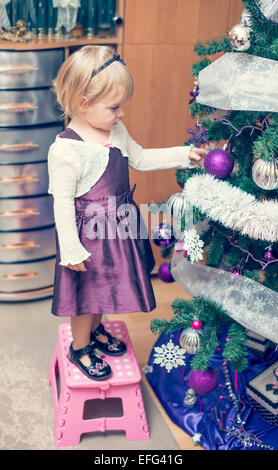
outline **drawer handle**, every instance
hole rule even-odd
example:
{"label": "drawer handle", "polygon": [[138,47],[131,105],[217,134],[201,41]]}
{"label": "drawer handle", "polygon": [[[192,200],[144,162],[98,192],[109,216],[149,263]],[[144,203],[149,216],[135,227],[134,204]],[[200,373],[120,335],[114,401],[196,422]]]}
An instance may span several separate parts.
{"label": "drawer handle", "polygon": [[38,109],[38,106],[31,103],[25,102],[21,103],[14,103],[0,104],[0,111],[13,112],[23,112],[32,111]]}
{"label": "drawer handle", "polygon": [[32,240],[28,241],[27,241],[15,243],[7,243],[0,246],[0,250],[21,249],[20,250],[24,249],[35,248],[40,248],[40,244],[39,244]]}
{"label": "drawer handle", "polygon": [[10,274],[3,275],[2,278],[2,279],[7,281],[14,280],[25,280],[32,279],[39,276],[38,273],[34,272],[30,272],[26,273]]}
{"label": "drawer handle", "polygon": [[32,175],[26,175],[24,176],[5,177],[1,177],[0,179],[0,183],[16,183],[23,184],[30,183],[38,181],[40,181],[40,178],[37,177]]}
{"label": "drawer handle", "polygon": [[11,74],[18,74],[35,71],[38,71],[39,69],[38,67],[27,64],[21,64],[17,65],[13,65],[1,66],[0,69],[0,73]]}
{"label": "drawer handle", "polygon": [[14,210],[8,210],[1,212],[0,213],[0,217],[6,217],[4,216],[13,217],[27,217],[40,214],[40,212],[35,209],[31,208],[26,208],[28,209]]}
{"label": "drawer handle", "polygon": [[31,142],[24,142],[26,143],[14,144],[4,144],[0,145],[0,151],[13,152],[27,151],[35,148],[39,148],[39,144],[35,144]]}

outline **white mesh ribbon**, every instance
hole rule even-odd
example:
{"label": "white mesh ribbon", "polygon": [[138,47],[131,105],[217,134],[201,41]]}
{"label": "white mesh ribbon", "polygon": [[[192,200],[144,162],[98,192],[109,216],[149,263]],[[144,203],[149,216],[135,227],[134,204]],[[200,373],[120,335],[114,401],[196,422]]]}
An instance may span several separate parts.
{"label": "white mesh ribbon", "polygon": [[192,296],[203,296],[216,302],[224,309],[228,315],[240,324],[254,332],[278,344],[278,294],[274,291],[244,276],[235,277],[234,274],[227,271],[206,266],[199,263],[192,264],[182,256],[183,254],[175,252],[171,260],[171,273],[175,280]]}
{"label": "white mesh ribbon", "polygon": [[80,0],[53,0],[53,7],[56,8],[58,7],[58,15],[56,28],[60,28],[64,26],[66,31],[69,32],[75,27],[77,18],[78,9],[80,6]]}
{"label": "white mesh ribbon", "polygon": [[255,56],[245,53],[230,52],[225,54],[201,71],[199,75],[199,94],[197,98],[198,103],[224,110],[234,110],[257,111],[278,112],[278,88],[276,82],[276,78],[278,75],[278,61]]}
{"label": "white mesh ribbon", "polygon": [[11,26],[9,18],[7,14],[6,7],[6,5],[10,3],[11,0],[0,0],[0,28],[3,28],[7,30],[10,29]]}

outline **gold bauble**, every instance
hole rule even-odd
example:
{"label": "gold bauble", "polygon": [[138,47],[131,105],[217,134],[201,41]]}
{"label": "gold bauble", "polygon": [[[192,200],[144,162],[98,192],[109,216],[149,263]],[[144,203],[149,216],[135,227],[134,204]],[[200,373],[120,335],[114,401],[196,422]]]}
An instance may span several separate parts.
{"label": "gold bauble", "polygon": [[233,49],[237,51],[244,51],[248,49],[250,49],[249,48],[251,44],[251,29],[241,24],[235,24],[237,25],[233,26],[229,33],[229,40]]}
{"label": "gold bauble", "polygon": [[252,170],[252,176],[253,180],[257,186],[263,189],[268,190],[274,190],[278,188],[278,162],[276,158],[270,161],[267,161],[260,158],[254,164]]}

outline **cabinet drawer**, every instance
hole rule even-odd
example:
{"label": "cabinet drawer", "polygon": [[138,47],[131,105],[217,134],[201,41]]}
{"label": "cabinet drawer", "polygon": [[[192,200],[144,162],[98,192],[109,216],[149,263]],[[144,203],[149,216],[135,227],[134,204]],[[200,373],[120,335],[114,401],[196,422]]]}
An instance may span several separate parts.
{"label": "cabinet drawer", "polygon": [[39,230],[33,230],[22,232],[0,232],[0,262],[10,263],[45,258],[56,255],[55,226]]}
{"label": "cabinet drawer", "polygon": [[53,205],[53,197],[50,195],[44,195],[46,196],[28,197],[16,199],[0,199],[0,231],[20,230],[44,227],[54,224]]}
{"label": "cabinet drawer", "polygon": [[12,163],[27,162],[47,160],[49,146],[54,142],[56,137],[64,128],[64,124],[59,124],[57,125],[18,129],[0,129],[0,163]]}
{"label": "cabinet drawer", "polygon": [[38,90],[0,91],[0,127],[26,126],[51,123],[52,122],[58,122],[63,120],[61,113],[58,108],[54,92],[50,89],[36,89]]}
{"label": "cabinet drawer", "polygon": [[53,285],[55,268],[56,257],[44,260],[39,260],[35,262],[20,263],[10,264],[0,263],[0,293],[7,293],[27,291],[34,289],[39,289],[48,286]]}
{"label": "cabinet drawer", "polygon": [[31,51],[0,51],[0,89],[31,89],[51,86],[53,80],[56,76],[61,65],[62,65],[64,58],[64,53],[63,49],[53,49],[55,50]]}
{"label": "cabinet drawer", "polygon": [[0,198],[30,196],[30,195],[47,194],[48,192],[48,171],[47,162],[38,162],[34,163],[3,164],[0,164]]}

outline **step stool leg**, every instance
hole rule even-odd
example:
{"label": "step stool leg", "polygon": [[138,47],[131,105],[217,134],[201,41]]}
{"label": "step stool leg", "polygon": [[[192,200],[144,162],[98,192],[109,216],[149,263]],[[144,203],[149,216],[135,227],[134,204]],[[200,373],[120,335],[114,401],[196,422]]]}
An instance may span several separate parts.
{"label": "step stool leg", "polygon": [[65,387],[65,389],[61,391],[57,411],[55,415],[54,438],[56,447],[67,446],[75,446],[79,444],[82,432],[82,418],[84,405],[83,400],[79,398],[79,394],[77,390],[72,392],[69,388]]}
{"label": "step stool leg", "polygon": [[122,400],[123,410],[125,421],[125,428],[126,436],[127,440],[135,441],[136,440],[146,440],[150,439],[148,425],[144,405],[140,384],[135,384],[133,385],[126,386],[124,391],[122,395]]}

